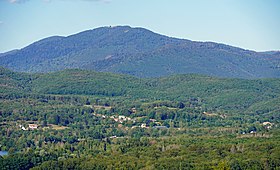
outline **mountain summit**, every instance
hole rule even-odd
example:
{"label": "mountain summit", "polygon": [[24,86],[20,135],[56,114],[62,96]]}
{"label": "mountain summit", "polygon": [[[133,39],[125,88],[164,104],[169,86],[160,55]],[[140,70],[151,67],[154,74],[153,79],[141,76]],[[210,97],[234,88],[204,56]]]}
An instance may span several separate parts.
{"label": "mountain summit", "polygon": [[76,68],[94,70],[104,72],[111,72],[128,74],[140,77],[158,77],[172,74],[191,73],[196,73],[222,77],[254,78],[273,77],[280,77],[280,52],[264,52],[260,53],[230,46],[211,42],[198,42],[182,39],[173,38],[158,34],[143,28],[132,28],[128,26],[118,26],[116,27],[102,27],[65,37],[57,36],[47,38],[34,43],[22,49],[6,53],[0,55],[0,65],[16,71],[27,72],[48,72],[66,69],[67,68]]}

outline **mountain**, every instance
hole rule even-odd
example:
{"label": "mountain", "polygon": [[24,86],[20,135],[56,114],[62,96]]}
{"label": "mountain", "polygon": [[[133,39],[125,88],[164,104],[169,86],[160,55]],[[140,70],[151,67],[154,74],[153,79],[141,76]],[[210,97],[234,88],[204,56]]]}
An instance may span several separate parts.
{"label": "mountain", "polygon": [[15,71],[28,72],[49,72],[61,70],[68,68],[76,68],[92,70],[103,72],[110,72],[127,74],[142,77],[157,77],[175,74],[190,73],[195,73],[221,77],[258,78],[280,77],[280,52],[256,52],[221,44],[210,42],[198,42],[182,39],[173,38],[158,34],[143,28],[132,28],[128,26],[118,26],[116,27],[103,27],[86,31],[73,35],[65,37],[56,36],[47,38],[34,43],[22,49],[6,53],[0,55],[0,65]]}

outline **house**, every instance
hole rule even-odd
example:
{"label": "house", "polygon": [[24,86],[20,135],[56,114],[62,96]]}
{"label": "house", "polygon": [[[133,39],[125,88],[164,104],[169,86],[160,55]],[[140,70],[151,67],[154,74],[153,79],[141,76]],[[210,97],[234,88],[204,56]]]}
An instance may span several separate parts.
{"label": "house", "polygon": [[25,131],[29,129],[26,129],[23,125],[19,125],[20,128]]}
{"label": "house", "polygon": [[270,122],[265,122],[261,123],[265,126],[268,125],[272,125],[272,123]]}
{"label": "house", "polygon": [[131,119],[131,118],[124,116],[120,115],[119,117],[118,115],[118,118],[121,122],[121,120],[126,121],[130,121]]}
{"label": "house", "polygon": [[134,113],[136,113],[137,112],[136,108],[131,108],[131,112]]}
{"label": "house", "polygon": [[143,128],[147,128],[147,126],[144,122],[143,125],[142,123],[140,127]]}
{"label": "house", "polygon": [[121,115],[117,117],[120,119],[125,120],[126,120],[126,117]]}
{"label": "house", "polygon": [[29,124],[28,127],[30,130],[33,130],[38,128],[38,125],[36,124]]}
{"label": "house", "polygon": [[263,122],[262,125],[267,129],[268,129],[272,128],[273,124],[274,123],[268,122]]}

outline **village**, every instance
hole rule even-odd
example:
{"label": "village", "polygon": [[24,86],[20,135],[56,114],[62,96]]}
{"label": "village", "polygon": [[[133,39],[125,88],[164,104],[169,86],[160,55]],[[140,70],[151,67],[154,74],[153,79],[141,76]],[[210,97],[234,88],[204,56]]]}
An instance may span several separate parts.
{"label": "village", "polygon": [[[162,125],[162,121],[159,121],[155,119],[147,119],[145,115],[145,117],[136,117],[132,118],[127,116],[117,114],[113,115],[107,115],[98,113],[96,112],[91,113],[96,117],[103,119],[109,119],[113,121],[118,124],[117,127],[119,128],[123,128],[126,130],[138,128],[147,129],[151,128],[158,129],[167,129],[170,127]],[[17,122],[18,127],[22,130],[24,131],[43,130],[49,129],[58,130],[63,130],[70,127],[59,125],[51,124],[47,124],[47,126],[42,127],[39,122],[35,121],[28,121],[24,123],[26,124],[18,123]],[[267,137],[266,135],[262,134],[257,134],[256,130],[252,130],[248,132],[241,132],[241,135],[243,135],[243,137],[252,137],[256,136],[261,137]],[[104,109],[105,110],[110,110],[111,108],[110,106],[90,105],[84,105],[84,107],[88,107],[93,108],[96,110]],[[265,129],[269,130],[273,128],[274,124],[270,122],[267,121],[259,124]],[[207,112],[203,112],[204,115],[209,116],[218,116],[224,119],[226,118],[226,114],[219,114]],[[131,108],[132,113],[137,113],[137,112],[136,108]],[[126,123],[130,122],[134,125],[132,126],[127,126]],[[114,135],[109,138],[118,138],[120,137]],[[181,130],[181,128],[172,128],[174,129]]]}
{"label": "village", "polygon": [[[143,118],[142,117],[132,118],[122,115],[116,115],[108,116],[100,114],[94,113],[92,114],[95,116],[100,117],[104,119],[110,119],[118,123],[122,124],[128,121],[131,121],[133,123],[139,123],[139,119]],[[131,129],[138,128],[155,128],[164,129],[168,128],[167,126],[163,126],[160,124],[163,124],[155,119],[149,119],[148,123],[140,122],[140,125],[138,126],[132,126]],[[94,108],[99,108],[97,109],[103,108],[109,110],[107,109],[111,109],[111,107],[101,106],[94,106]],[[136,108],[131,108],[132,113],[136,113],[137,112]],[[147,124],[150,122],[151,122],[156,126],[151,127]],[[86,106],[89,107],[91,106]]]}

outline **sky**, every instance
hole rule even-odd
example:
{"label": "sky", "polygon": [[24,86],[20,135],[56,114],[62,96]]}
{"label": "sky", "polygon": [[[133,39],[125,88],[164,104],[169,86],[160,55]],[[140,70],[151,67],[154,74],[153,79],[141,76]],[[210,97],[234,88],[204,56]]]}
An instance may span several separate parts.
{"label": "sky", "polygon": [[34,42],[44,38],[57,35],[62,36],[66,36],[87,30],[105,26],[128,25],[132,27],[142,27],[158,33],[172,37],[181,38],[197,41],[211,41],[226,44],[251,50],[260,51],[280,50],[280,0],[0,0],[0,53],[22,48]]}

